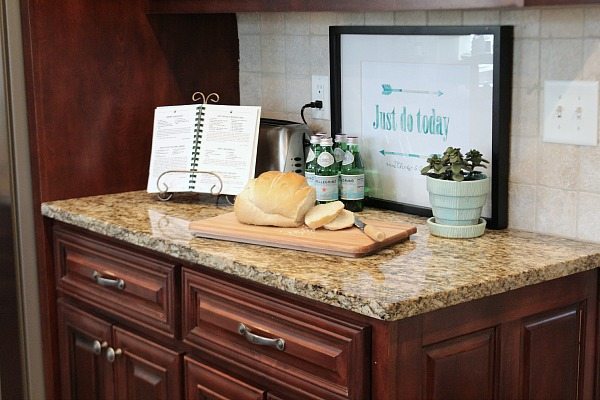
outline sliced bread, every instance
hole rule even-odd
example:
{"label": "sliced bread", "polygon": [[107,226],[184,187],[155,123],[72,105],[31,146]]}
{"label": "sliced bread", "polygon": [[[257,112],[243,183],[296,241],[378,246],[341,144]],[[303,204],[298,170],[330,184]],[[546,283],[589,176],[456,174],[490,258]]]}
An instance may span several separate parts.
{"label": "sliced bread", "polygon": [[354,225],[354,212],[344,209],[343,209],[333,221],[324,225],[323,227],[328,230],[338,230],[348,228]]}
{"label": "sliced bread", "polygon": [[333,201],[333,202],[322,204],[317,205],[309,210],[305,216],[305,223],[308,227],[312,229],[316,229],[321,227],[333,221],[341,212],[344,208],[344,204],[340,201]]}

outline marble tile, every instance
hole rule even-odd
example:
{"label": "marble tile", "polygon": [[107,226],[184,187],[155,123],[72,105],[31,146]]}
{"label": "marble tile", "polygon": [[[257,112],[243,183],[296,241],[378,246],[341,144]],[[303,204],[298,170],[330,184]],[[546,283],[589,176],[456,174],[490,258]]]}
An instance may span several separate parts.
{"label": "marble tile", "polygon": [[600,193],[594,193],[580,192],[578,197],[577,212],[577,239],[593,242],[598,242],[600,237]]}
{"label": "marble tile", "polygon": [[541,41],[540,70],[540,81],[551,80],[580,80],[581,76],[583,56],[583,39],[551,39]]}
{"label": "marble tile", "polygon": [[261,58],[262,66],[261,73],[284,73],[286,65],[286,49],[285,36],[277,35],[261,35]]}
{"label": "marble tile", "polygon": [[365,17],[364,13],[356,12],[341,12],[336,14],[336,24],[344,26],[361,26],[365,24]]}
{"label": "marble tile", "polygon": [[269,34],[276,34],[280,35],[285,33],[285,19],[283,13],[269,12],[260,13],[260,31],[262,35]]}
{"label": "marble tile", "polygon": [[600,7],[588,7],[584,9],[584,36],[589,38],[590,37],[600,37]]}
{"label": "marble tile", "polygon": [[314,35],[310,37],[310,59],[311,75],[329,75],[330,67],[329,36],[316,36]]}
{"label": "marble tile", "polygon": [[260,72],[262,68],[261,59],[261,41],[259,35],[244,35],[239,37],[240,55],[240,71],[247,72]]}
{"label": "marble tile", "polygon": [[540,43],[538,40],[526,39],[516,40],[514,41],[513,76],[513,88],[537,88],[539,81],[539,76],[540,66],[539,62],[540,54]]}
{"label": "marble tile", "polygon": [[316,35],[329,35],[329,26],[336,25],[336,13],[332,12],[314,12],[310,14],[310,33]]}
{"label": "marble tile", "polygon": [[262,76],[260,73],[240,72],[240,105],[249,105],[260,106],[262,103]]}
{"label": "marble tile", "polygon": [[580,155],[579,146],[543,142],[539,142],[537,154],[537,183],[548,187],[575,190],[577,186],[579,171],[578,166],[578,162]]}
{"label": "marble tile", "polygon": [[264,111],[284,112],[285,102],[286,79],[284,74],[263,74],[262,85],[261,92],[262,90],[263,101],[262,105]]}
{"label": "marble tile", "polygon": [[[289,113],[295,113],[299,117],[301,108],[303,105],[312,101],[311,96],[311,77],[287,77],[286,84],[286,91],[285,95],[286,99],[286,104],[285,111]],[[311,112],[307,110],[309,114]]]}
{"label": "marble tile", "polygon": [[528,137],[539,137],[539,107],[538,92],[537,88],[513,88],[512,94],[511,129],[511,137],[517,136]]}
{"label": "marble tile", "polygon": [[390,12],[368,12],[364,14],[365,20],[365,25],[381,25],[385,26],[394,25],[394,13]]}
{"label": "marble tile", "polygon": [[427,25],[462,25],[462,12],[457,10],[439,11],[436,10],[432,11],[427,11]]}
{"label": "marble tile", "polygon": [[548,234],[572,238],[577,237],[577,192],[553,188],[538,186],[536,193],[536,218],[535,231],[542,232]]}
{"label": "marble tile", "polygon": [[517,137],[511,137],[510,163],[509,172],[509,181],[513,183],[536,185],[537,167],[539,162],[537,155],[537,146],[539,139],[536,137]]}
{"label": "marble tile", "polygon": [[584,80],[589,80],[600,81],[600,38],[598,39],[584,39],[583,61],[582,78]]}
{"label": "marble tile", "polygon": [[500,11],[496,10],[469,10],[467,11],[463,11],[463,16],[462,25],[498,25],[500,21]]}
{"label": "marble tile", "polygon": [[520,229],[528,231],[535,231],[536,200],[536,186],[532,185],[516,184],[511,183],[509,186],[509,228],[516,229]]}
{"label": "marble tile", "polygon": [[241,35],[256,34],[260,33],[260,13],[238,13],[236,14],[238,29],[238,34]]}
{"label": "marble tile", "polygon": [[[600,194],[600,170],[598,167],[598,163],[600,160],[600,146],[580,146],[579,151],[579,165],[574,167],[578,167],[578,176],[577,189],[586,192],[591,192],[596,194]],[[598,224],[600,225],[600,220],[598,220]]]}
{"label": "marble tile", "polygon": [[584,25],[584,8],[579,8],[561,7],[559,8],[550,8],[541,10],[541,29],[540,36],[544,38],[571,38],[582,37]]}
{"label": "marble tile", "polygon": [[394,24],[398,26],[422,26],[427,25],[427,11],[401,11],[394,13]]}
{"label": "marble tile", "polygon": [[516,10],[502,10],[500,16],[500,21],[502,25],[514,25],[514,38],[535,38],[539,37],[540,31],[540,9],[518,9]]}
{"label": "marble tile", "polygon": [[303,12],[290,12],[284,13],[285,23],[285,33],[289,35],[308,35],[310,32],[310,14]]}
{"label": "marble tile", "polygon": [[289,35],[285,37],[285,71],[288,76],[293,75],[310,75],[311,71],[310,44],[310,38],[308,35],[304,36],[293,36]]}

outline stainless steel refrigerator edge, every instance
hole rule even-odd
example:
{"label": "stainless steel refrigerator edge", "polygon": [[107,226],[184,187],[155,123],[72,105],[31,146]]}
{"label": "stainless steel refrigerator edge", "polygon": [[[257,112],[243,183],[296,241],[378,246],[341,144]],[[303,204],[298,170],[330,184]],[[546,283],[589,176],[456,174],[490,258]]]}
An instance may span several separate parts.
{"label": "stainless steel refrigerator edge", "polygon": [[0,400],[18,399],[44,399],[44,395],[40,329],[35,239],[33,216],[38,210],[33,209],[27,123],[20,12],[20,0],[0,0],[0,48],[2,55],[0,66],[0,139],[0,368]]}

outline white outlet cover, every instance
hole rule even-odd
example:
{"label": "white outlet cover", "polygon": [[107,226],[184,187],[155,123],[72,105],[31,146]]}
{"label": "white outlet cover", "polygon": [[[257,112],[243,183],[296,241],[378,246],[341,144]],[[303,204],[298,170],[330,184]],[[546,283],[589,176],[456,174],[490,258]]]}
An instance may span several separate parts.
{"label": "white outlet cover", "polygon": [[598,142],[598,95],[599,85],[597,81],[544,81],[543,134],[543,141],[555,143],[596,146]]}
{"label": "white outlet cover", "polygon": [[311,114],[312,118],[317,119],[330,120],[330,97],[329,80],[329,76],[317,75],[312,75],[312,97],[311,101],[321,100],[323,102],[323,106],[320,110],[315,108],[311,109]]}

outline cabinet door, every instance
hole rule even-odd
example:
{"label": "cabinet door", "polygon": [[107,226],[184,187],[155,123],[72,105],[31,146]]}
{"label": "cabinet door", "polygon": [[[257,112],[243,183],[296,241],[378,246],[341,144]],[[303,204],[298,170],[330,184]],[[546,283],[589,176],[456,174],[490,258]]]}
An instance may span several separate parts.
{"label": "cabinet door", "polygon": [[181,400],[181,358],[180,354],[122,329],[115,327],[113,333],[112,349],[116,355],[114,359],[116,398],[126,400]]}
{"label": "cabinet door", "polygon": [[111,366],[103,356],[103,350],[111,339],[111,325],[102,320],[94,317],[70,305],[59,301],[58,306],[58,325],[61,380],[61,398],[65,400],[69,399],[86,400],[100,400],[113,398],[113,372]]}
{"label": "cabinet door", "polygon": [[186,400],[265,400],[266,393],[263,391],[224,373],[192,359],[186,356],[185,361]]}

